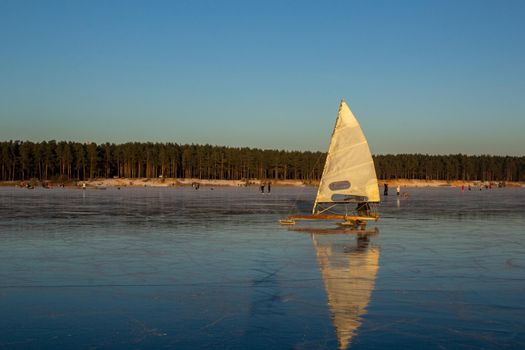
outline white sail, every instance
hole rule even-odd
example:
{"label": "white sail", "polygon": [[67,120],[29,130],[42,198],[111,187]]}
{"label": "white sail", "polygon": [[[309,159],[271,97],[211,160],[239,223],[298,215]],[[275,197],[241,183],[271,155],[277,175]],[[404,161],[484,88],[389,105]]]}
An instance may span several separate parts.
{"label": "white sail", "polygon": [[314,208],[314,212],[318,203],[346,202],[351,195],[355,201],[380,202],[378,186],[374,165],[369,146],[358,122],[343,99],[341,103],[331,140]]}

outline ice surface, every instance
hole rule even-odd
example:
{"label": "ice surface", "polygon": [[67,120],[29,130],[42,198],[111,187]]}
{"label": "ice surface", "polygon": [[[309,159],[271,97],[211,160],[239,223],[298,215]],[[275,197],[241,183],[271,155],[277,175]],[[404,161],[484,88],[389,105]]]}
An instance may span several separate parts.
{"label": "ice surface", "polygon": [[0,349],[46,349],[69,348],[119,349],[202,348],[257,349],[279,348],[332,349],[349,346],[354,349],[387,348],[525,348],[525,192],[522,188],[462,191],[458,189],[408,189],[408,198],[386,197],[380,207],[381,220],[368,226],[379,228],[379,234],[364,239],[351,234],[330,236],[292,231],[277,224],[284,215],[310,210],[317,189],[272,187],[272,194],[260,194],[257,188],[201,188],[197,191],[190,188],[132,188],[97,190],[0,188]]}

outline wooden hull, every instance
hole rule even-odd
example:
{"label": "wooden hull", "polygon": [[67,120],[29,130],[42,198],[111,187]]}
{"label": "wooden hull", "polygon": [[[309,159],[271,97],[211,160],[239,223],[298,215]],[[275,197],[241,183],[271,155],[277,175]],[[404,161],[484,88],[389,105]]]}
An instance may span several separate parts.
{"label": "wooden hull", "polygon": [[359,222],[368,221],[377,221],[379,218],[379,216],[375,217],[361,216],[343,215],[321,214],[312,214],[308,215],[294,215],[286,217],[289,220],[338,220]]}
{"label": "wooden hull", "polygon": [[295,223],[295,221],[291,219],[283,219],[278,222],[282,225],[294,225]]}

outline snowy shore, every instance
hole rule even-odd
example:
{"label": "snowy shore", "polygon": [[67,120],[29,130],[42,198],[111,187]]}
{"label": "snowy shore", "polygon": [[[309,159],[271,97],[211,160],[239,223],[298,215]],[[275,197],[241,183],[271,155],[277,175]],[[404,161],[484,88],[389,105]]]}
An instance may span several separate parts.
{"label": "snowy shore", "polygon": [[[296,187],[305,186],[318,186],[318,181],[260,179],[238,180],[212,180],[192,178],[111,178],[109,179],[100,178],[81,181],[40,181],[36,180],[18,181],[6,181],[0,182],[0,186],[13,186],[26,187],[28,184],[34,186],[44,186],[55,187],[59,186],[70,187],[86,188],[109,187],[162,187],[191,186],[195,184],[199,184],[199,186],[218,187],[235,187],[258,186],[269,183],[273,186],[292,186]],[[381,189],[386,182],[391,189],[393,189],[398,186],[405,188],[434,188],[470,186],[472,187],[487,186],[496,187],[500,184],[504,184],[507,187],[525,187],[525,183],[521,182],[475,181],[468,181],[454,180],[450,181],[442,180],[420,180],[398,179],[396,180],[377,180]]]}

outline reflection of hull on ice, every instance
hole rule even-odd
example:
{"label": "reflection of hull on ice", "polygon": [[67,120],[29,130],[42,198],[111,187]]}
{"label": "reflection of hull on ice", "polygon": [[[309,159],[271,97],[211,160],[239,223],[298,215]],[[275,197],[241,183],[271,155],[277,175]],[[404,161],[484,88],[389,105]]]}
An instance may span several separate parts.
{"label": "reflection of hull on ice", "polygon": [[375,283],[380,251],[375,247],[369,247],[369,240],[368,235],[359,235],[353,244],[347,236],[335,235],[321,235],[313,234],[312,237],[327,297],[331,315],[336,331],[340,349],[347,349],[362,322],[362,317],[366,312]]}
{"label": "reflection of hull on ice", "polygon": [[370,236],[379,234],[379,230],[377,227],[370,229],[362,229],[346,227],[345,226],[325,228],[317,227],[300,226],[300,227],[295,226],[291,226],[287,229],[290,231],[306,233],[320,235],[331,235],[335,234],[352,235],[363,235]]}

